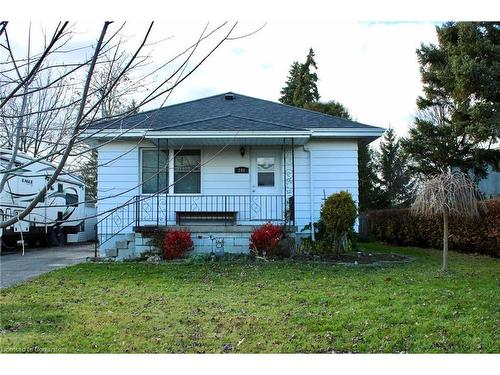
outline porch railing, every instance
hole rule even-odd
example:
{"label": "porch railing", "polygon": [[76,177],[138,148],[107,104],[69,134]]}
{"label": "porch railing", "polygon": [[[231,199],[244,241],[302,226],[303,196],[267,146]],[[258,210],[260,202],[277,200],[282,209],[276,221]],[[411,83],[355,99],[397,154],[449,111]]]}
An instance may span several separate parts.
{"label": "porch railing", "polygon": [[196,224],[209,224],[223,220],[226,224],[233,219],[236,224],[273,222],[293,224],[293,197],[286,198],[285,195],[177,195],[156,194],[152,195],[136,195],[99,219],[96,225],[98,235],[95,250],[96,258],[98,248],[131,226],[165,226],[179,224],[179,214],[199,214],[192,215],[190,220],[194,220]]}
{"label": "porch railing", "polygon": [[136,201],[136,226],[158,225],[158,226],[178,224],[182,214],[191,213],[196,213],[196,219],[191,219],[200,224],[211,223],[215,220],[222,219],[229,221],[234,218],[237,223],[254,222],[285,222],[287,218],[287,209],[288,204],[284,195],[173,195],[160,194],[148,196],[137,196]]}

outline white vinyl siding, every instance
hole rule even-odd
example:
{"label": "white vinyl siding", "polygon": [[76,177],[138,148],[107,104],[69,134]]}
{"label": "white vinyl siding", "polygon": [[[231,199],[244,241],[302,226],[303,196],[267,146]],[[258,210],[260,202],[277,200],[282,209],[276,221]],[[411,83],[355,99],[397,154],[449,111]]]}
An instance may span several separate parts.
{"label": "white vinyl siding", "polygon": [[[343,190],[351,193],[356,203],[358,202],[358,172],[357,141],[323,140],[312,140],[304,146],[309,149],[312,157],[313,220],[317,222],[324,197]],[[310,222],[310,194],[309,171],[309,154],[300,147],[296,147],[295,152],[295,205],[296,225],[299,231]]]}
{"label": "white vinyl siding", "polygon": [[[343,190],[350,192],[357,203],[358,199],[357,140],[312,140],[304,146],[312,152],[313,220],[318,220],[320,210],[324,197]],[[139,187],[141,170],[140,165],[139,148],[134,141],[127,142],[117,141],[108,144],[99,149],[99,164],[111,162],[98,168],[98,211],[101,213],[123,203],[140,192]],[[241,157],[240,146],[231,146],[223,149],[219,146],[198,147],[201,151],[201,194],[212,195],[252,195],[251,180],[252,169],[250,161],[253,153],[257,154],[259,147],[245,146],[245,154]],[[295,149],[295,212],[296,224],[299,231],[310,222],[309,155],[298,145]],[[282,167],[275,171],[278,185],[282,190]],[[249,167],[249,173],[235,173],[235,167]],[[142,142],[140,148],[155,147],[151,142]],[[132,232],[131,226],[124,232]],[[103,199],[118,194],[118,196],[108,199]],[[173,173],[173,162],[169,171]]]}
{"label": "white vinyl siding", "polygon": [[[98,180],[97,189],[98,201],[97,208],[99,215],[122,204],[139,193],[138,187],[140,179],[139,156],[139,148],[135,141],[116,141],[103,145],[98,149]],[[123,232],[132,232],[132,225]],[[149,146],[150,142],[144,142],[141,145]],[[101,219],[104,215],[97,218]]]}
{"label": "white vinyl siding", "polygon": [[203,165],[202,182],[202,193],[212,195],[246,195],[250,194],[250,173],[242,174],[238,174],[234,173],[235,167],[245,167],[250,168],[250,155],[251,151],[250,147],[246,147],[245,155],[242,157],[240,153],[240,147],[231,146],[221,150],[221,147],[207,147],[203,149],[203,159],[206,163]]}

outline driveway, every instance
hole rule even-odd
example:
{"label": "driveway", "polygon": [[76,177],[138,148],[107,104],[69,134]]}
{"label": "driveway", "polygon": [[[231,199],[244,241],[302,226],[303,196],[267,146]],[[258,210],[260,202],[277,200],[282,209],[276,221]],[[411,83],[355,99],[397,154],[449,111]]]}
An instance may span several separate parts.
{"label": "driveway", "polygon": [[87,257],[93,256],[94,252],[94,245],[89,242],[84,244],[74,244],[65,246],[40,249],[31,249],[26,251],[24,257],[20,253],[1,255],[0,260],[1,288],[3,288],[20,283],[50,271],[86,261]]}

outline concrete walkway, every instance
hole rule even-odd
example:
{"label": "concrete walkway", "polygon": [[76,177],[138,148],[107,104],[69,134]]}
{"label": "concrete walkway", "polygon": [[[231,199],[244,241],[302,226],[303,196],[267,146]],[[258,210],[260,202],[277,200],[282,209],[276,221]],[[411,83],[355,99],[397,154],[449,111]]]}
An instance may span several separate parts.
{"label": "concrete walkway", "polygon": [[61,247],[56,247],[40,249],[28,249],[22,257],[21,252],[13,254],[8,254],[0,256],[0,270],[1,288],[5,288],[25,281],[42,274],[56,269],[83,262],[85,261],[87,257],[93,256],[94,252],[94,245],[90,243],[83,244],[74,244]]}

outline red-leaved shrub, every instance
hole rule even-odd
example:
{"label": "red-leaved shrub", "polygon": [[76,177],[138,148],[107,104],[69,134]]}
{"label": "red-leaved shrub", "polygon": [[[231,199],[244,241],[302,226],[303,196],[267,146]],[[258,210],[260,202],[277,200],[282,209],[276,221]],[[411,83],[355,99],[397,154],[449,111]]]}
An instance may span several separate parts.
{"label": "red-leaved shrub", "polygon": [[165,237],[163,245],[163,254],[165,259],[172,259],[179,258],[185,255],[186,253],[193,245],[190,232],[184,230],[170,229],[165,233]]}
{"label": "red-leaved shrub", "polygon": [[270,223],[267,223],[253,230],[250,239],[250,244],[249,246],[250,250],[254,251],[260,256],[273,256],[274,252],[278,245],[282,237],[283,232],[281,226]]}

